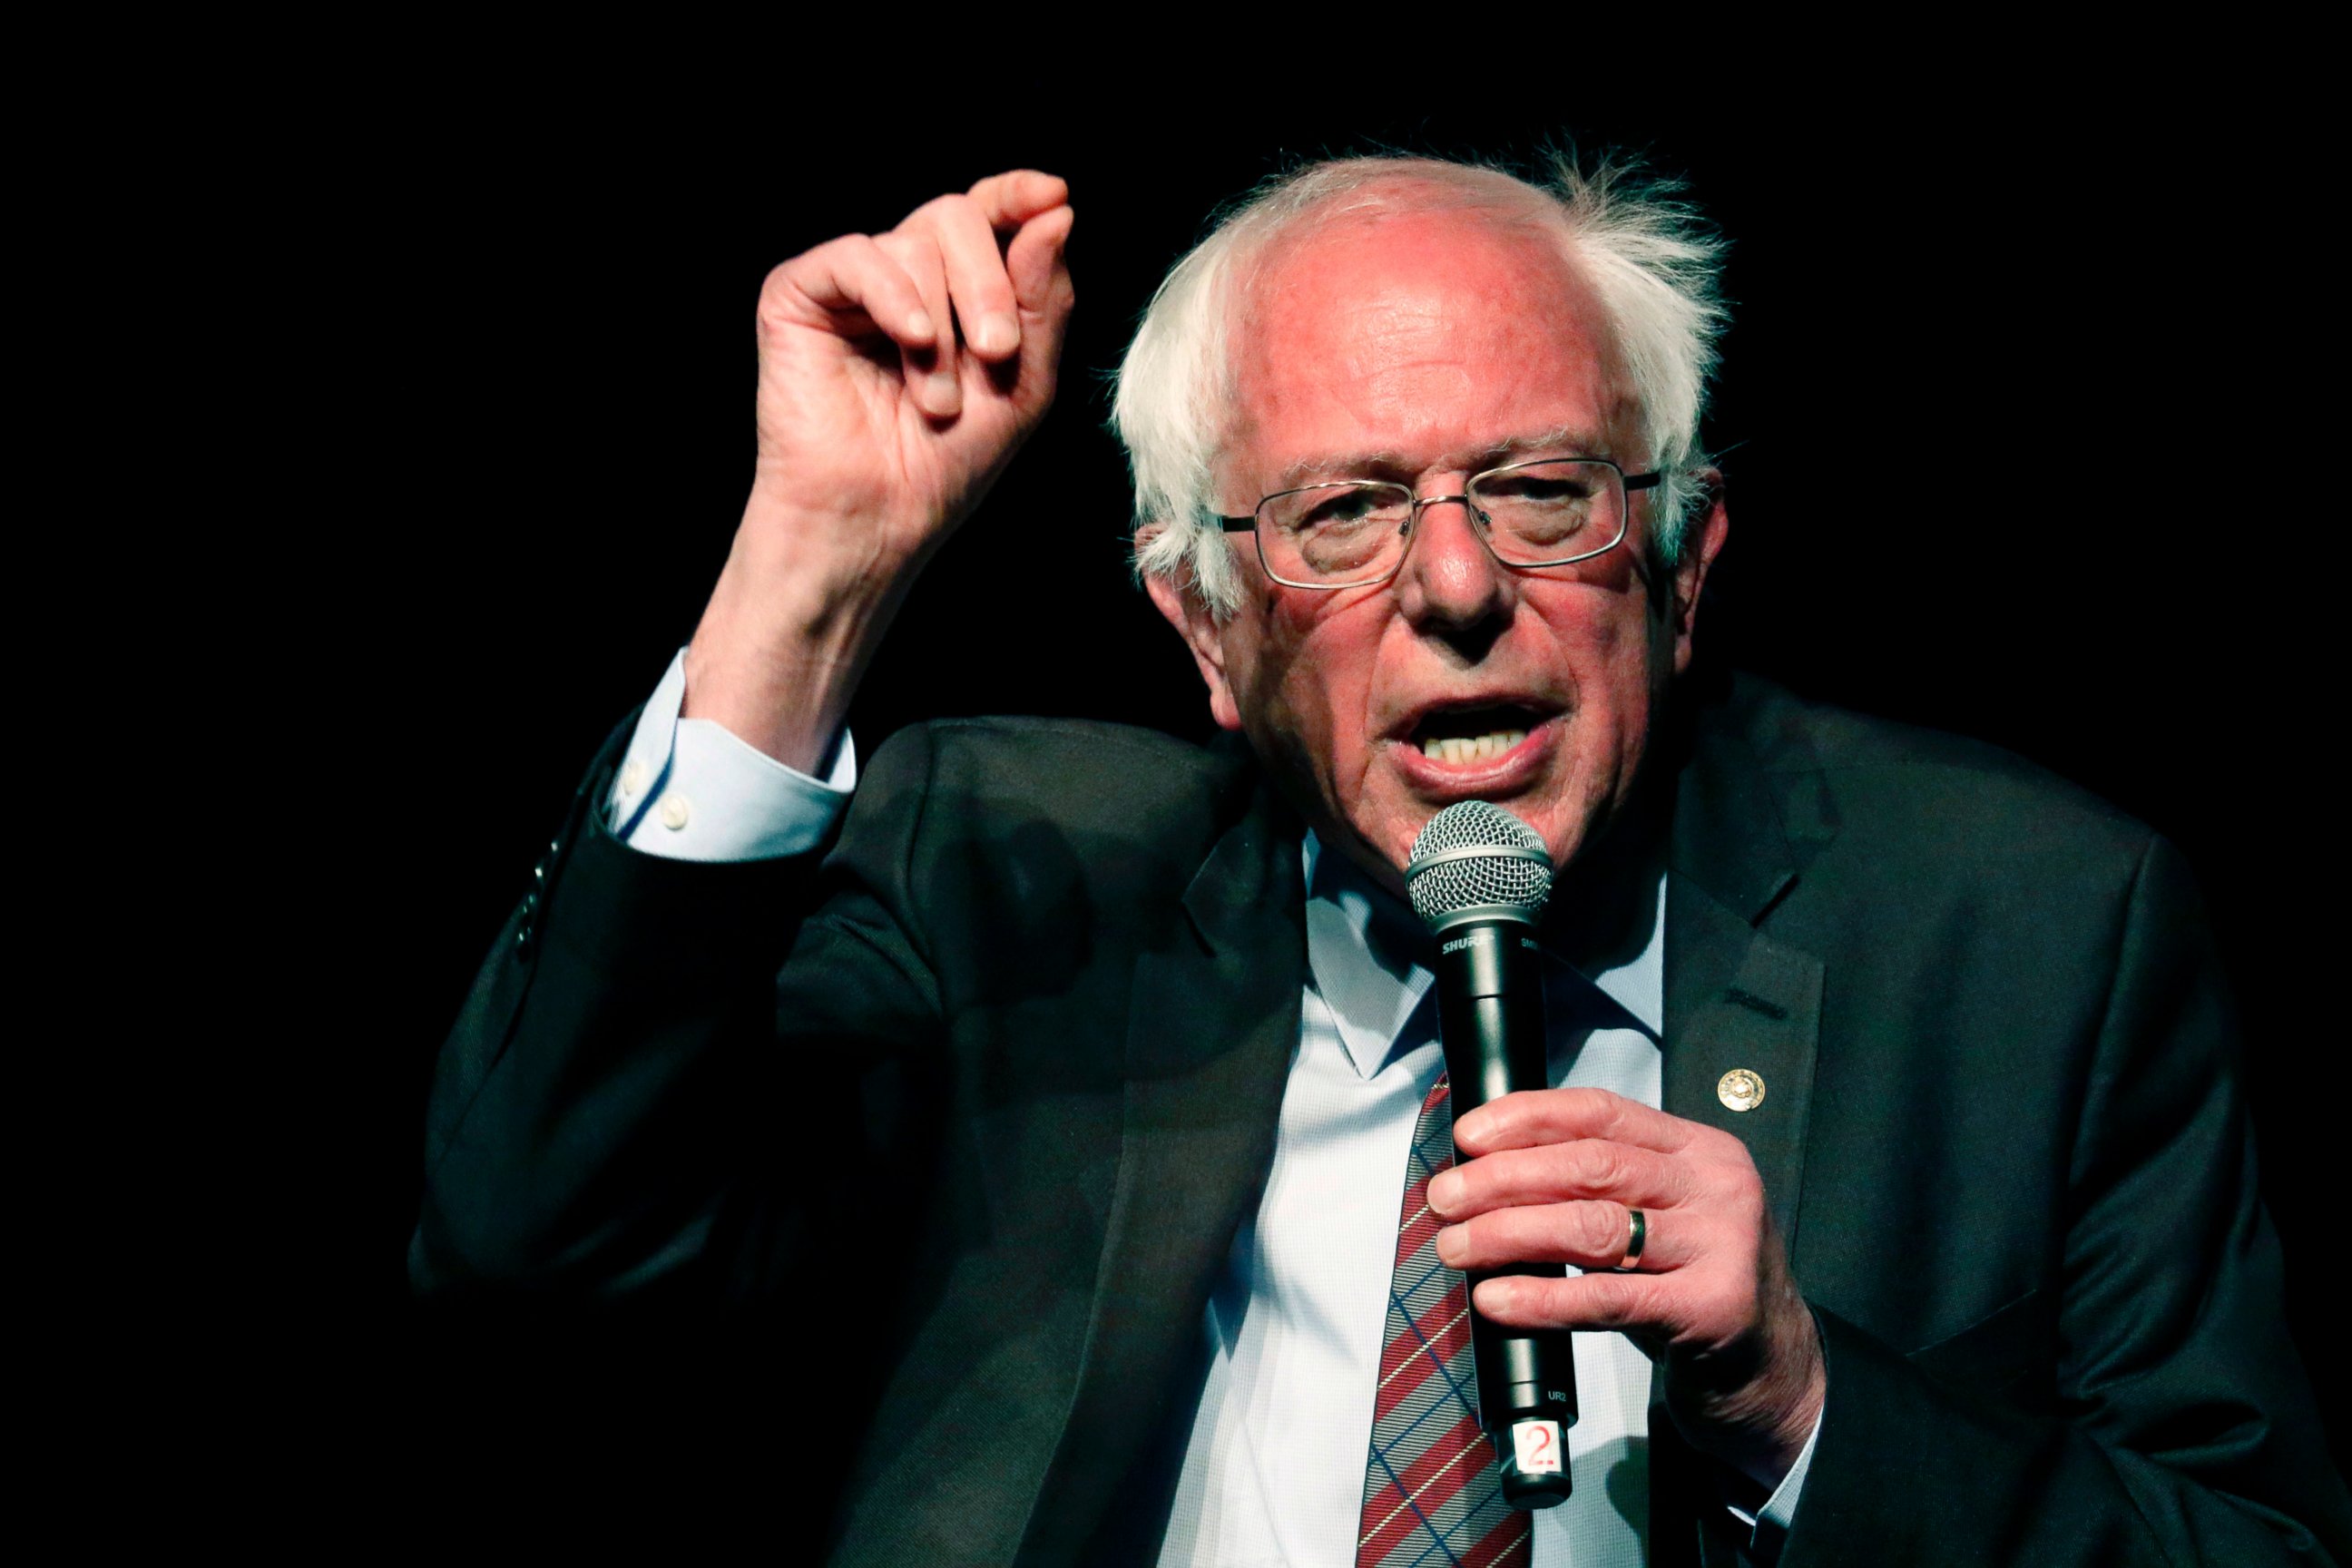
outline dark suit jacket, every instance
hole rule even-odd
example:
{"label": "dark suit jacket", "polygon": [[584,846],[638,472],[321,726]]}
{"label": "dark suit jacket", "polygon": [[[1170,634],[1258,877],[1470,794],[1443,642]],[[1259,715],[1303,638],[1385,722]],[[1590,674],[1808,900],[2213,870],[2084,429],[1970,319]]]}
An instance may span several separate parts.
{"label": "dark suit jacket", "polygon": [[[848,1415],[831,1538],[843,1563],[1148,1561],[1198,1376],[1202,1305],[1264,1179],[1299,1016],[1305,955],[1299,829],[1245,753],[1094,723],[987,720],[909,730],[873,758],[836,847],[824,860],[709,866],[635,855],[600,826],[614,746],[589,774],[565,832],[479,976],[438,1068],[412,1277],[428,1296],[709,1297],[755,1304],[756,1332],[788,1343],[855,1316],[883,1369]],[[1664,1100],[1668,1111],[1733,1131],[1751,1150],[1828,1351],[1830,1403],[1785,1562],[2314,1562],[2347,1539],[2346,1512],[2281,1316],[2278,1255],[2259,1205],[2220,973],[2179,858],[2140,825],[1992,749],[1826,710],[1747,681],[1685,704],[1671,788]],[[1653,1555],[1662,1563],[1729,1551],[1718,1485],[1653,1409]],[[1734,1067],[1765,1079],[1764,1103],[1735,1113],[1715,1091]],[[858,1260],[847,1295],[812,1259]]]}

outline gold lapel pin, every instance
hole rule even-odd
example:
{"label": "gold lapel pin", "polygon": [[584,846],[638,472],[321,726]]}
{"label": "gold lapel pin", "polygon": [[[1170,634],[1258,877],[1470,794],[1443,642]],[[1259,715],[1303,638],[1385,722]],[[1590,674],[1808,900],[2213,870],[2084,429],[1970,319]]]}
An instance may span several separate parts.
{"label": "gold lapel pin", "polygon": [[1720,1077],[1717,1088],[1718,1100],[1733,1112],[1745,1112],[1754,1110],[1763,1103],[1767,1091],[1765,1083],[1759,1075],[1747,1068],[1734,1068]]}

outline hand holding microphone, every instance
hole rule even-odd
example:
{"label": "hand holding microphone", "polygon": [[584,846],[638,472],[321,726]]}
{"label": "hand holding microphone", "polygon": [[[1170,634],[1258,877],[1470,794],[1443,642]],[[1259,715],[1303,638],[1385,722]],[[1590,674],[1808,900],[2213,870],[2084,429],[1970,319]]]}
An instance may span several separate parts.
{"label": "hand holding microphone", "polygon": [[[1518,1508],[1548,1507],[1569,1495],[1568,1472],[1537,1473],[1519,1461],[1520,1445],[1557,1420],[1561,1446],[1577,1412],[1569,1330],[1621,1330],[1664,1369],[1668,1410],[1691,1445],[1769,1488],[1777,1485],[1803,1447],[1823,1406],[1827,1381],[1815,1323],[1794,1282],[1751,1156],[1736,1136],[1602,1089],[1548,1088],[1541,956],[1534,934],[1552,883],[1549,856],[1534,830],[1492,804],[1470,800],[1440,811],[1415,843],[1406,879],[1416,910],[1437,936],[1441,1032],[1453,1090],[1457,1164],[1431,1181],[1428,1201],[1447,1226],[1434,1239],[1440,1260],[1470,1275],[1481,1419],[1502,1457],[1505,1497]],[[1563,1263],[1591,1271],[1567,1277]]]}

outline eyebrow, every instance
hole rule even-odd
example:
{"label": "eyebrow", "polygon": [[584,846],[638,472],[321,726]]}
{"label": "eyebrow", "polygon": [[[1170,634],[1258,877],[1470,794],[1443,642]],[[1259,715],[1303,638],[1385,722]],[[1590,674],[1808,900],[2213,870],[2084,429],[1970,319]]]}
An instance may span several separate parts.
{"label": "eyebrow", "polygon": [[1269,493],[1322,480],[1357,479],[1408,479],[1426,468],[1464,468],[1478,471],[1539,455],[1607,457],[1606,444],[1584,430],[1561,426],[1540,434],[1510,437],[1484,446],[1441,454],[1434,461],[1419,463],[1393,449],[1310,456],[1287,464],[1274,477]]}

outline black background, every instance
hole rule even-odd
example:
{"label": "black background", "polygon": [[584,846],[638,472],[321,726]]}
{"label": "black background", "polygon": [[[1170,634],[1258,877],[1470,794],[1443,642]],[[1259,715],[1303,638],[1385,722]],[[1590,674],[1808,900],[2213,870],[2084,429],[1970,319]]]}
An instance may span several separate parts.
{"label": "black background", "polygon": [[751,305],[769,266],[840,231],[885,228],[928,196],[1011,165],[1046,167],[1072,182],[1078,303],[1058,406],[1011,473],[919,584],[852,717],[863,751],[918,717],[989,711],[1086,714],[1205,734],[1206,710],[1187,658],[1125,574],[1128,492],[1103,389],[1139,309],[1210,207],[1299,155],[1364,145],[1524,155],[1548,136],[1649,151],[1730,236],[1734,323],[1707,439],[1727,457],[1733,531],[1699,627],[1705,647],[1828,700],[1994,740],[2117,802],[2183,845],[2201,877],[2242,998],[2270,1205],[2287,1243],[2295,1333],[2324,1389],[2346,1370],[2316,1273],[2331,1249],[2334,1037],[2321,997],[2334,952],[2311,909],[2334,819],[2311,752],[2337,692],[2330,598],[2301,539],[2310,500],[2290,470],[2306,350],[2275,319],[2289,287],[2242,238],[2245,216],[2294,205],[2298,135],[2249,92],[2226,112],[2118,63],[1927,89],[1909,76],[1783,78],[1734,96],[1649,83],[1522,112],[1472,106],[1478,93],[1386,91],[1399,110],[1344,110],[1377,96],[1354,74],[1303,93],[1127,83],[1027,91],[856,79],[777,91],[757,72],[664,79],[652,67],[428,79],[371,108],[288,192],[310,237],[278,264],[303,322],[276,395],[311,448],[285,471],[313,515],[293,607],[255,669],[317,805],[283,992],[299,1062],[280,1154],[312,1173],[301,1203],[271,1193],[248,1249],[293,1265],[304,1300],[398,1336],[431,1058],[469,978],[606,731],[646,694],[690,629],[730,539],[750,468]]}

